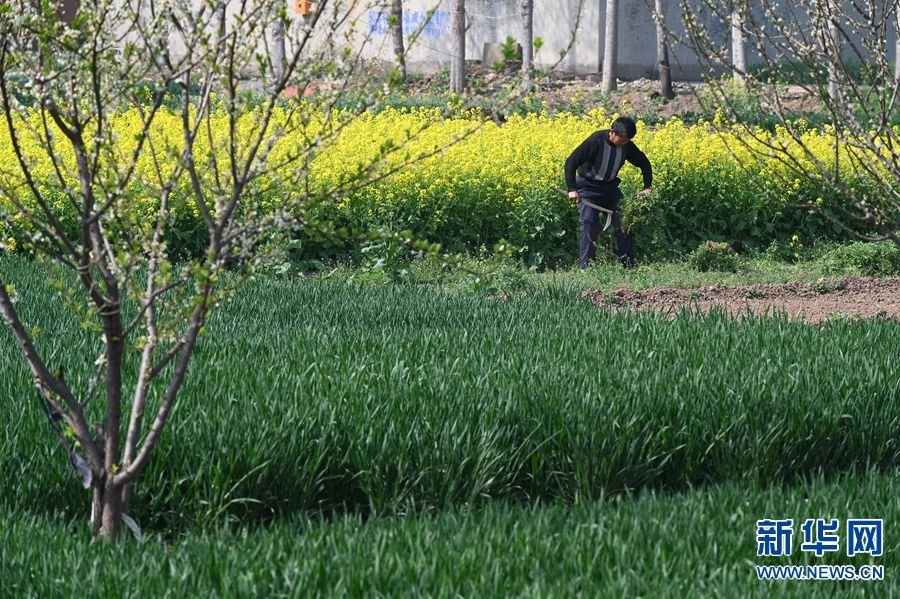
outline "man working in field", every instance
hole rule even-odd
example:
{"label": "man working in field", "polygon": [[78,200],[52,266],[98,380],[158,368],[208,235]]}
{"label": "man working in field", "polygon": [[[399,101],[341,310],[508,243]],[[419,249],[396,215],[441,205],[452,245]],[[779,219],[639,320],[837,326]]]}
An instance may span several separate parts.
{"label": "man working in field", "polygon": [[579,203],[581,230],[579,260],[581,268],[586,268],[596,255],[596,241],[600,231],[600,210],[590,205],[612,210],[612,222],[616,236],[616,245],[620,263],[627,268],[636,267],[633,242],[629,234],[622,229],[619,205],[622,196],[617,175],[625,161],[641,168],[644,188],[640,194],[650,193],[652,181],[652,167],[647,157],[631,140],[636,134],[636,123],[626,116],[615,119],[610,128],[595,132],[572,152],[565,164],[565,176],[569,198]]}

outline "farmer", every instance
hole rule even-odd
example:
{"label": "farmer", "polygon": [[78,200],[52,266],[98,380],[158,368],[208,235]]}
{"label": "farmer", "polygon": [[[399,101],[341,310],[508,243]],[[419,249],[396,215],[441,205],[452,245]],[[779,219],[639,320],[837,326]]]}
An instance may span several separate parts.
{"label": "farmer", "polygon": [[619,203],[622,198],[617,175],[626,160],[641,169],[643,178],[643,190],[639,193],[646,194],[651,191],[652,177],[652,167],[646,155],[631,141],[637,132],[635,122],[629,117],[619,117],[606,129],[595,132],[573,151],[565,163],[565,176],[569,198],[579,203],[581,230],[579,254],[579,263],[583,270],[596,255],[596,243],[600,230],[600,211],[585,204],[585,202],[613,211],[612,222],[616,237],[616,247],[620,263],[628,269],[636,266],[633,243],[629,234],[622,229]]}

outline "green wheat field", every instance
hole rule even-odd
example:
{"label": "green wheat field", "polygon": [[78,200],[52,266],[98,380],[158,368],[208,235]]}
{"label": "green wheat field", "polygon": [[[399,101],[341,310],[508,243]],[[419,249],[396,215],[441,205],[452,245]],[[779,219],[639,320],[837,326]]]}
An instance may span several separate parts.
{"label": "green wheat field", "polygon": [[[816,328],[775,315],[746,317],[609,313],[564,290],[546,287],[504,302],[476,294],[410,286],[364,286],[345,281],[253,279],[215,312],[200,343],[164,440],[136,488],[131,515],[145,531],[144,542],[92,543],[87,523],[89,502],[39,409],[28,370],[7,329],[0,330],[0,494],[0,596],[69,597],[86,588],[102,597],[237,596],[760,596],[889,595],[900,592],[896,576],[900,506],[900,322],[836,320]],[[86,388],[99,347],[96,334],[81,330],[58,296],[46,290],[47,272],[22,258],[0,258],[3,276],[16,286],[21,312],[52,367],[64,366],[70,384]],[[844,550],[821,557],[799,552],[799,523],[811,518],[883,518],[884,555],[847,557]],[[757,564],[878,564],[887,572],[883,581],[760,581]],[[788,558],[757,557],[757,519],[795,519],[795,553]]]}

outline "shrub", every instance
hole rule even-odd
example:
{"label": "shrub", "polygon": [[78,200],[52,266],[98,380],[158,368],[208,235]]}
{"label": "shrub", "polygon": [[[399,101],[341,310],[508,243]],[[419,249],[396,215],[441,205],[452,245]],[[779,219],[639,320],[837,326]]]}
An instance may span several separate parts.
{"label": "shrub", "polygon": [[738,265],[738,257],[729,243],[708,241],[704,244],[701,244],[689,257],[689,262],[694,269],[700,272],[715,271],[736,272]]}
{"label": "shrub", "polygon": [[896,275],[900,274],[900,247],[890,241],[882,241],[873,243],[859,242],[837,247],[827,252],[822,258],[826,269],[831,272],[841,272],[849,269],[857,271],[862,275],[875,277]]}

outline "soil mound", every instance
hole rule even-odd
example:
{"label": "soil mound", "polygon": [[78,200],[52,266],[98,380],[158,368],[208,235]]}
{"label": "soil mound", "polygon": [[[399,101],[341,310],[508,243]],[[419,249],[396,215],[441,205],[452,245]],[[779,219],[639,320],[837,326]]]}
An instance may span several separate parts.
{"label": "soil mound", "polygon": [[714,305],[723,308],[731,315],[785,313],[789,318],[815,324],[838,318],[887,318],[900,320],[900,279],[843,278],[844,279],[782,284],[764,284],[748,286],[727,286],[721,285],[692,289],[677,289],[667,288],[638,291],[624,288],[611,292],[592,292],[587,295],[595,304],[606,309],[623,310],[652,309],[673,315],[683,308],[697,309],[706,314]]}

